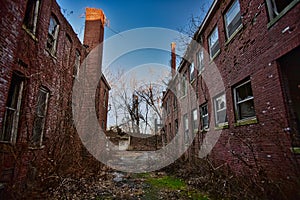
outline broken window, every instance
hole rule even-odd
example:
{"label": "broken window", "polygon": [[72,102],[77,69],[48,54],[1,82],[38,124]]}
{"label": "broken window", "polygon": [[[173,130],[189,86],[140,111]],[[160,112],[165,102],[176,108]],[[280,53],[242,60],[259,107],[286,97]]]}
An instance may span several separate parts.
{"label": "broken window", "polygon": [[195,77],[196,77],[195,72],[196,74],[194,63],[191,63],[190,67],[189,65],[190,73],[190,82],[194,81]]}
{"label": "broken window", "polygon": [[293,2],[297,2],[299,0],[266,0],[268,11],[270,19],[272,19],[279,15],[281,12]]}
{"label": "broken window", "polygon": [[208,130],[209,126],[209,119],[208,110],[208,106],[207,104],[203,104],[205,105],[200,106],[200,110],[201,122],[201,126],[202,130]]}
{"label": "broken window", "polygon": [[50,18],[50,22],[48,31],[47,48],[53,56],[54,54],[55,56],[56,52],[57,42],[59,29],[59,25],[58,22],[54,16],[51,16]]}
{"label": "broken window", "polygon": [[181,84],[180,88],[181,90],[181,94],[182,96],[186,96],[187,92],[187,72],[185,72],[182,77],[181,79],[181,83],[179,84]]}
{"label": "broken window", "polygon": [[192,110],[192,128],[194,133],[197,133],[198,129],[198,115],[197,111],[198,113],[197,109],[193,109],[195,110]]}
{"label": "broken window", "polygon": [[234,2],[226,13],[224,19],[225,17],[225,22],[227,38],[231,38],[229,37],[233,35],[233,34],[242,24],[242,22],[240,10],[240,5],[238,0],[234,1]]}
{"label": "broken window", "polygon": [[226,125],[227,123],[226,103],[226,98],[224,93],[214,98],[214,102],[215,116],[215,121],[217,126],[219,126]]}
{"label": "broken window", "polygon": [[210,57],[212,58],[217,54],[220,49],[219,42],[218,30],[217,25],[212,32],[209,37],[209,45]]}
{"label": "broken window", "polygon": [[75,79],[78,79],[79,75],[79,71],[80,65],[81,56],[79,50],[76,49],[75,54],[75,62],[73,75]]}
{"label": "broken window", "polygon": [[39,10],[40,0],[28,0],[27,3],[24,20],[24,24],[27,30],[29,30],[34,36],[36,32],[36,31],[38,16]]}
{"label": "broken window", "polygon": [[236,113],[237,120],[241,120],[255,117],[254,100],[253,94],[252,91],[251,84],[250,80],[247,80],[247,81],[241,84],[233,89],[234,95],[234,101]]}
{"label": "broken window", "polygon": [[24,79],[20,76],[14,73],[12,76],[11,83],[9,90],[5,113],[3,121],[3,127],[0,140],[6,142],[14,143],[16,142],[18,127],[19,118],[21,106],[22,97],[24,85]]}
{"label": "broken window", "polygon": [[39,90],[37,98],[36,109],[36,110],[33,127],[33,132],[31,141],[33,146],[42,146],[42,142],[44,131],[46,114],[47,112],[48,103],[49,95],[49,90],[43,87],[42,86]]}
{"label": "broken window", "polygon": [[200,74],[204,69],[204,53],[202,47],[198,53],[198,73]]}

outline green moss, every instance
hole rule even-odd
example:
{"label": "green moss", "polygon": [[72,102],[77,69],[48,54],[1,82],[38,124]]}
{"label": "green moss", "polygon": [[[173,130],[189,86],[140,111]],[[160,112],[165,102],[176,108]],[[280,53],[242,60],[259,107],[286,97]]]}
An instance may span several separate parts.
{"label": "green moss", "polygon": [[300,147],[293,147],[292,146],[291,151],[296,154],[300,154]]}
{"label": "green moss", "polygon": [[257,118],[253,118],[251,119],[250,119],[239,121],[234,124],[235,127],[240,126],[248,125],[253,124],[259,123],[258,122]]}
{"label": "green moss", "polygon": [[174,177],[168,176],[163,176],[165,177],[157,178],[149,178],[147,181],[153,186],[159,188],[164,188],[174,190],[184,190],[186,189],[186,185],[185,182],[180,179]]}
{"label": "green moss", "polygon": [[147,172],[143,173],[137,173],[132,175],[132,177],[137,178],[141,178],[146,179],[151,177],[150,173],[145,173]]}

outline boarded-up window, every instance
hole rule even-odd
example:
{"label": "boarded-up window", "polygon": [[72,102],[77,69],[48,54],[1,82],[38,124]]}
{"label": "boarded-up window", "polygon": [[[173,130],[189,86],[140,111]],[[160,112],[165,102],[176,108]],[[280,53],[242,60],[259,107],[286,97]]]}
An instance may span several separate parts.
{"label": "boarded-up window", "polygon": [[40,146],[42,145],[43,133],[44,133],[45,121],[47,111],[49,95],[49,90],[43,87],[42,86],[39,90],[37,98],[36,111],[35,117],[34,119],[33,132],[31,141],[33,146]]}
{"label": "boarded-up window", "polygon": [[4,118],[3,123],[3,127],[1,135],[1,141],[9,142],[11,143],[15,143],[17,135],[19,118],[21,105],[22,96],[24,84],[24,79],[16,74],[13,74],[7,100],[6,109]]}
{"label": "boarded-up window", "polygon": [[26,28],[27,29],[32,33],[35,35],[36,31],[36,29],[38,17],[39,10],[40,0],[28,0],[24,19],[24,24]]}

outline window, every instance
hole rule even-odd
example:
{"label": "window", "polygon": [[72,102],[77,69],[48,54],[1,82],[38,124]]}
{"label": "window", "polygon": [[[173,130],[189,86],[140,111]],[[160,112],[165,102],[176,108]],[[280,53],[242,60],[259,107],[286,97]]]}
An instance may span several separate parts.
{"label": "window", "polygon": [[179,133],[178,132],[178,120],[176,118],[175,123],[175,134]]}
{"label": "window", "polygon": [[197,133],[198,129],[198,116],[197,109],[193,109],[195,110],[192,110],[192,129],[194,133]]}
{"label": "window", "polygon": [[75,79],[78,79],[79,75],[80,62],[81,56],[79,50],[76,49],[75,54],[75,62],[73,75]]}
{"label": "window", "polygon": [[218,31],[217,26],[216,26],[209,37],[209,43],[210,57],[213,58],[218,52],[220,48],[219,44]]}
{"label": "window", "polygon": [[50,22],[48,31],[47,48],[53,56],[54,54],[55,56],[56,52],[57,42],[59,29],[59,25],[58,22],[54,16],[51,16],[50,18]]}
{"label": "window", "polygon": [[34,36],[36,32],[36,30],[37,22],[39,9],[40,1],[41,0],[28,0],[27,3],[26,12],[25,10],[24,24],[27,30],[29,30]]}
{"label": "window", "polygon": [[185,96],[187,93],[187,73],[186,71],[183,75],[181,82],[181,86],[180,89],[181,87],[181,92],[182,96]]}
{"label": "window", "polygon": [[33,127],[33,134],[31,140],[33,146],[41,146],[42,144],[43,135],[44,131],[45,121],[47,111],[49,95],[49,91],[46,88],[42,87],[39,89],[36,106],[36,110]]}
{"label": "window", "polygon": [[240,7],[239,2],[238,0],[234,1],[234,2],[226,13],[224,19],[225,17],[225,22],[227,38],[230,38],[235,31],[242,25],[242,21],[240,11]]}
{"label": "window", "polygon": [[195,72],[196,74],[194,63],[190,63],[192,64],[189,66],[190,71],[189,69],[190,73],[190,82],[194,81],[195,77]]}
{"label": "window", "polygon": [[23,91],[24,83],[24,79],[17,75],[18,74],[13,74],[10,87],[9,90],[5,113],[3,121],[3,127],[0,140],[6,142],[14,143],[16,142],[18,127],[19,118],[21,105]]}
{"label": "window", "polygon": [[177,108],[177,98],[174,94],[173,99],[173,107],[175,111]]}
{"label": "window", "polygon": [[203,104],[205,105],[200,106],[200,110],[201,122],[201,126],[202,130],[208,130],[209,126],[209,119],[208,110],[208,106],[207,104]]}
{"label": "window", "polygon": [[106,106],[107,98],[107,93],[108,93],[106,89],[104,89],[103,102],[103,108],[104,106],[106,109],[107,104]]}
{"label": "window", "polygon": [[226,125],[227,123],[226,105],[226,98],[224,93],[214,98],[215,117],[215,121],[217,126],[219,126]]}
{"label": "window", "polygon": [[204,53],[202,47],[201,49],[198,53],[198,57],[197,55],[198,59],[198,73],[200,74],[204,69]]}
{"label": "window", "polygon": [[187,144],[189,143],[189,127],[188,120],[188,116],[186,113],[183,117],[183,122],[184,128],[183,126],[184,130],[184,143]]}
{"label": "window", "polygon": [[281,12],[286,8],[293,2],[295,2],[295,4],[300,0],[266,0],[269,16],[269,17],[271,20],[279,15],[280,15]]}
{"label": "window", "polygon": [[255,117],[254,100],[252,91],[251,84],[250,80],[249,80],[234,88],[233,93],[234,91],[234,101],[236,114],[237,120],[242,120]]}

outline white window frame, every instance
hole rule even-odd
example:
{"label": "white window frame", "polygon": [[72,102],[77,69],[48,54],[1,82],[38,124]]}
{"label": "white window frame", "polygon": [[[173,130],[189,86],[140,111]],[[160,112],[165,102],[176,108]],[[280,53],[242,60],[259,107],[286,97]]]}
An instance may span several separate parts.
{"label": "white window frame", "polygon": [[[218,27],[217,24],[211,33],[208,38],[209,47],[210,57],[212,59],[217,55],[220,50],[219,35],[218,31]],[[218,47],[218,50],[215,51],[213,55],[213,52],[212,51],[213,47]],[[214,36],[216,36],[217,37],[215,41],[212,41],[213,37]]]}
{"label": "white window frame", "polygon": [[[249,80],[246,81],[237,86],[233,89],[234,97],[234,105],[236,113],[236,117],[237,121],[242,121],[256,118],[255,112],[255,108],[254,111],[254,115],[243,119],[240,119],[240,112],[238,107],[240,103],[241,104],[244,103],[248,101],[252,101],[254,100],[254,96],[250,96],[245,99],[241,100],[238,100],[237,90],[242,87],[246,85],[246,84],[250,84],[251,89],[251,93],[252,91],[251,81]],[[254,101],[253,104],[254,106]]]}
{"label": "white window frame", "polygon": [[183,120],[184,136],[184,144],[187,145],[188,145],[189,137],[189,125],[188,114],[184,114],[183,116]]}
{"label": "white window frame", "polygon": [[198,120],[198,111],[196,107],[195,109],[193,109],[191,114],[192,116],[192,129],[194,133],[197,133],[198,131],[198,125],[199,127]]}
{"label": "white window frame", "polygon": [[198,74],[202,74],[201,73],[204,69],[204,52],[202,47],[197,54],[198,62]]}
{"label": "white window frame", "polygon": [[292,4],[296,5],[299,1],[300,0],[293,0],[284,8],[280,11],[279,12],[276,4],[276,0],[266,0],[266,3],[269,16],[270,20],[272,20],[276,18],[276,17],[282,15],[280,14],[284,12],[284,11],[288,9],[288,7],[292,5]]}
{"label": "white window frame", "polygon": [[[224,16],[225,23],[226,35],[228,40],[231,36],[233,36],[236,31],[242,26],[242,22],[240,9],[240,5],[238,0],[235,0],[227,11]],[[230,33],[228,28],[238,16],[239,16],[239,20],[237,22],[241,23]],[[238,11],[233,17],[232,16],[230,21],[228,21],[229,14],[236,10],[233,9],[238,9]],[[233,28],[235,25],[234,23]]]}
{"label": "white window frame", "polygon": [[189,67],[190,78],[190,82],[193,82],[195,80],[196,76],[196,72],[194,62],[192,62]]}
{"label": "white window frame", "polygon": [[[217,96],[213,98],[214,106],[214,110],[215,120],[216,126],[223,126],[228,125],[227,113],[226,96],[224,92],[222,93]],[[223,112],[221,111],[225,111],[225,117],[224,121],[219,121],[218,118],[218,113]],[[224,102],[224,107],[220,109],[216,109],[220,106],[217,105],[217,101],[222,99],[222,97],[224,101],[223,104]]]}

